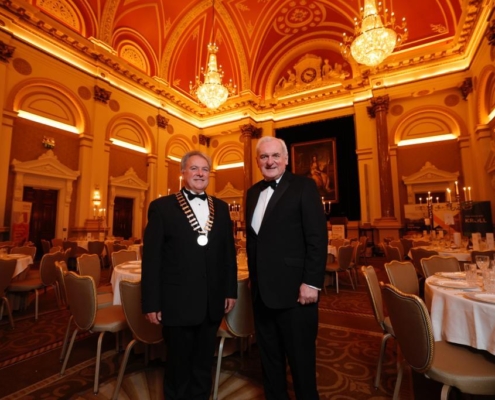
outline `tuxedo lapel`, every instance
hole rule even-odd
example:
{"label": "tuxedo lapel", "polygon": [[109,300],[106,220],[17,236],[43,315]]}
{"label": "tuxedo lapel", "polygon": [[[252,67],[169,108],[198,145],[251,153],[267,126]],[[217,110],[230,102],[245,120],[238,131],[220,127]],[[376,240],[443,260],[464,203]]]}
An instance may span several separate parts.
{"label": "tuxedo lapel", "polygon": [[287,170],[283,176],[274,192],[269,201],[265,210],[261,226],[263,226],[263,224],[270,216],[271,212],[275,209],[276,205],[290,185],[290,183],[292,180],[292,176]]}
{"label": "tuxedo lapel", "polygon": [[253,186],[252,191],[252,195],[247,197],[246,212],[246,224],[249,229],[252,229],[251,226],[253,216],[259,197],[261,190],[260,184],[258,183]]}

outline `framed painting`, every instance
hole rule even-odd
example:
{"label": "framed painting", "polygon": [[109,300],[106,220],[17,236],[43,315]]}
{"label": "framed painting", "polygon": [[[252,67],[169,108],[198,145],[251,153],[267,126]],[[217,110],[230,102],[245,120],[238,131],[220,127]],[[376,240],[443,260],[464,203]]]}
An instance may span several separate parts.
{"label": "framed painting", "polygon": [[295,174],[308,176],[314,180],[321,196],[326,201],[339,202],[338,191],[337,170],[336,147],[336,138],[327,139],[307,142],[296,143],[291,146],[291,158],[292,172]]}

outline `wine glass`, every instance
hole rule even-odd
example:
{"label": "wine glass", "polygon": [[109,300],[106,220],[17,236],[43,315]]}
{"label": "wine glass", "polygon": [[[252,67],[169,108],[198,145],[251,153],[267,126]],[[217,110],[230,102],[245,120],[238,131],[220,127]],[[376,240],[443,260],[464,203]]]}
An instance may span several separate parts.
{"label": "wine glass", "polygon": [[475,257],[476,263],[484,275],[490,264],[490,260],[489,256],[483,255],[476,255]]}

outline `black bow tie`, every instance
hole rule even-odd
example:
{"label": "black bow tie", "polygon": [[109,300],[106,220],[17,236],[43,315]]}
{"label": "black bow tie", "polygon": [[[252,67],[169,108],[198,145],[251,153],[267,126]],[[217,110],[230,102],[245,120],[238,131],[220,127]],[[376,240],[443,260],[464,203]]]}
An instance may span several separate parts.
{"label": "black bow tie", "polygon": [[184,193],[185,192],[187,196],[190,201],[194,199],[195,198],[197,198],[201,200],[206,200],[207,198],[207,197],[206,193],[200,194],[196,194],[191,192],[186,189],[184,189]]}
{"label": "black bow tie", "polygon": [[261,192],[269,187],[271,187],[274,191],[277,186],[277,182],[274,180],[268,181],[264,180],[260,182],[261,186]]}

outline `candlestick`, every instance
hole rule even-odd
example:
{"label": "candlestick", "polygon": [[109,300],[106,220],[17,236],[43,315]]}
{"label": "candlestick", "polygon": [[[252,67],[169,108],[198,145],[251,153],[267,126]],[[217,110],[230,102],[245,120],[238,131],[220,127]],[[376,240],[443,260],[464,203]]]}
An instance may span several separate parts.
{"label": "candlestick", "polygon": [[467,188],[465,187],[463,187],[464,197],[464,201],[468,201],[467,195],[466,192]]}
{"label": "candlestick", "polygon": [[458,183],[459,182],[455,181],[455,187],[456,195],[459,195]]}
{"label": "candlestick", "polygon": [[451,200],[451,192],[450,188],[448,188],[446,189],[447,195],[447,202],[449,202],[450,204]]}
{"label": "candlestick", "polygon": [[167,194],[170,195],[170,188],[168,188]]}
{"label": "candlestick", "polygon": [[468,187],[468,201],[469,201],[473,200],[471,198],[471,187]]}
{"label": "candlestick", "polygon": [[422,198],[420,196],[419,200],[421,206],[422,203]]}
{"label": "candlestick", "polygon": [[438,205],[439,202],[439,197],[436,197],[436,201]]}

